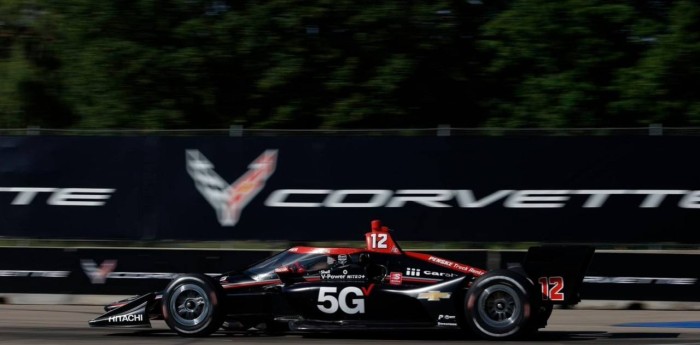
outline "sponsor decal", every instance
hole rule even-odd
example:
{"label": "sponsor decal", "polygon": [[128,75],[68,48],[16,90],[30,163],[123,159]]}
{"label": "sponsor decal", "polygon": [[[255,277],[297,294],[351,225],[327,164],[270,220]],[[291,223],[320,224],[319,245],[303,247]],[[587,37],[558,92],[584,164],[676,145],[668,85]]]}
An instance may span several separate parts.
{"label": "sponsor decal", "polygon": [[249,170],[234,182],[230,184],[217,174],[214,170],[214,166],[199,150],[186,150],[186,165],[187,171],[194,181],[197,189],[216,211],[219,222],[222,226],[235,226],[239,220],[242,211],[245,207],[263,188],[266,182],[275,171],[277,158],[277,150],[266,150],[248,166]]}
{"label": "sponsor decal", "polygon": [[425,270],[423,273],[426,276],[440,277],[449,278],[457,277],[460,275],[459,274],[448,272],[441,272]]}
{"label": "sponsor decal", "polygon": [[326,280],[364,280],[365,275],[361,274],[348,274],[348,270],[343,270],[341,273],[343,274],[331,274],[331,270],[322,270],[319,271],[321,279]]}
{"label": "sponsor decal", "polygon": [[[599,208],[604,207],[609,198],[624,195],[640,196],[634,201],[639,208],[657,208],[671,196],[679,208],[700,209],[700,190],[631,189],[596,189],[574,190],[549,189],[535,190],[498,190],[477,198],[473,190],[463,189],[405,189],[397,190],[375,189],[280,189],[272,192],[264,203],[269,207],[290,207],[313,208],[325,207],[334,208],[373,208],[380,207],[399,208],[410,204],[433,208],[482,208],[501,203],[504,208],[539,208],[544,209],[561,208],[569,205],[584,208]],[[358,202],[357,198],[365,198]]]}
{"label": "sponsor decal", "polygon": [[139,314],[131,314],[127,315],[123,315],[111,316],[108,318],[108,322],[113,323],[134,322],[143,322],[143,315]]}
{"label": "sponsor decal", "polygon": [[[473,267],[455,262],[441,258],[427,254],[412,252],[406,252],[406,255],[412,258],[428,262],[447,268],[461,272],[467,273],[476,276],[481,276],[487,272],[484,270]],[[434,271],[430,271],[432,276],[436,277],[442,276],[440,272]],[[444,275],[443,277],[448,277],[450,276]],[[425,270],[422,275],[425,275]]]}
{"label": "sponsor decal", "polygon": [[[277,189],[269,193],[263,203],[268,207],[315,208],[402,208],[408,205],[432,208],[472,208],[499,207],[519,209],[556,209],[565,207],[598,208],[605,207],[610,199],[618,199],[635,205],[639,208],[654,208],[673,203],[679,208],[700,209],[700,190],[674,189],[508,189],[492,190],[480,195],[469,189]],[[240,219],[242,210],[264,189],[266,182],[276,170],[278,150],[266,150],[248,166],[248,171],[234,182],[230,184],[215,172],[214,165],[198,149],[186,150],[186,168],[198,190],[216,211],[219,223],[223,226],[235,226]],[[101,205],[105,201],[94,201],[108,198],[115,189],[99,189],[8,187],[0,190],[19,193],[12,204],[25,204],[31,201],[37,193],[53,193],[48,203],[64,204],[67,200],[72,205]],[[388,248],[378,236],[369,248],[384,249],[398,254],[398,248]]]}
{"label": "sponsor decal", "polygon": [[439,301],[442,299],[446,299],[450,298],[451,294],[452,293],[446,292],[434,291],[430,291],[428,292],[420,293],[417,298],[420,299],[425,299],[428,301]]}
{"label": "sponsor decal", "polygon": [[90,280],[92,284],[104,284],[109,274],[116,268],[117,264],[117,260],[105,260],[98,268],[94,260],[82,259],[80,263],[83,270]]}
{"label": "sponsor decal", "polygon": [[374,287],[374,284],[370,284],[367,288],[363,287],[360,289],[362,290],[364,295],[367,296],[369,296],[371,293]]}
{"label": "sponsor decal", "polygon": [[453,315],[445,315],[441,314],[438,316],[438,320],[441,321],[449,321],[456,320],[456,317]]}
{"label": "sponsor decal", "polygon": [[435,257],[431,256],[428,260],[442,265],[445,266],[451,267],[453,264],[451,261]]}
{"label": "sponsor decal", "polygon": [[0,277],[25,277],[48,278],[64,278],[69,277],[70,271],[51,271],[29,270],[0,270]]}
{"label": "sponsor decal", "polygon": [[390,285],[402,285],[403,277],[401,272],[391,272],[390,275]]}
{"label": "sponsor decal", "polygon": [[345,265],[347,263],[348,259],[347,255],[343,254],[339,254],[337,259],[338,263],[342,265]]}
{"label": "sponsor decal", "polygon": [[485,274],[484,270],[474,268],[470,266],[464,265],[444,259],[432,256],[428,257],[428,261],[433,262],[439,265],[449,268],[461,271],[475,275],[479,276]]}
{"label": "sponsor decal", "polygon": [[46,187],[0,187],[0,192],[13,193],[17,193],[10,205],[30,205],[36,198],[37,194],[47,194],[46,204],[54,206],[103,206],[106,202],[116,190],[112,188],[68,188]]}
{"label": "sponsor decal", "polygon": [[586,276],[583,281],[584,283],[595,284],[637,284],[660,285],[693,285],[697,283],[698,279],[696,278],[683,278],[661,277],[618,277],[596,276]]}
{"label": "sponsor decal", "polygon": [[457,326],[459,325],[455,322],[448,323],[444,322],[437,322],[437,325],[440,326]]}
{"label": "sponsor decal", "polygon": [[408,276],[412,276],[417,277],[421,276],[421,271],[420,269],[412,268],[406,268],[406,272],[405,275]]}
{"label": "sponsor decal", "polygon": [[456,319],[457,318],[453,315],[439,314],[441,315],[438,315],[437,325],[440,326],[457,326]]}
{"label": "sponsor decal", "polygon": [[[318,303],[317,306],[320,311],[327,314],[332,314],[338,312],[339,310],[346,314],[365,314],[365,302],[363,296],[365,296],[364,290],[353,286],[343,288],[335,297],[337,291],[337,287],[320,287],[317,299]],[[353,297],[360,297],[358,298],[351,298]]]}

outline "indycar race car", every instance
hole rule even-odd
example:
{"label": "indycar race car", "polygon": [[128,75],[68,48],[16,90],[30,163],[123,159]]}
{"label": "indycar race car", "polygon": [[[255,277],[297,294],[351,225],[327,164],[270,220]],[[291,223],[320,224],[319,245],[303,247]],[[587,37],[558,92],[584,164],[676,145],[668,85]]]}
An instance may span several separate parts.
{"label": "indycar race car", "polygon": [[181,275],[171,281],[164,291],[148,293],[105,306],[106,313],[89,322],[89,326],[150,327],[150,320],[163,319],[172,330],[183,336],[206,336],[220,329],[263,330],[274,333],[369,329],[429,328],[438,329],[463,329],[488,339],[511,339],[533,332],[545,326],[555,304],[572,305],[580,302],[579,289],[595,249],[587,246],[543,246],[530,248],[524,263],[489,271],[432,255],[402,250],[392,238],[388,229],[375,220],[366,236],[366,248],[319,248],[299,246],[288,249],[240,271],[228,272],[216,277],[199,274]]}

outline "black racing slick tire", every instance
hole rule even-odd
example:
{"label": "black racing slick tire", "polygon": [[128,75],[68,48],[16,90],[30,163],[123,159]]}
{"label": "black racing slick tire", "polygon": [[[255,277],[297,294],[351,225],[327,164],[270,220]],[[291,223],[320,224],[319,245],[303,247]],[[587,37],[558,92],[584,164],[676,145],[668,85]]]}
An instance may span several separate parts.
{"label": "black racing slick tire", "polygon": [[219,284],[207,276],[198,274],[183,275],[170,282],[163,295],[162,308],[164,319],[168,326],[180,335],[188,337],[200,337],[207,336],[218,330],[222,326],[224,319],[224,310],[223,306],[224,298],[223,290]]}
{"label": "black racing slick tire", "polygon": [[535,308],[534,303],[535,289],[531,282],[521,274],[507,270],[493,270],[475,280],[467,292],[464,303],[465,308],[462,323],[463,327],[485,339],[505,340],[516,339],[532,331],[535,320],[534,316]]}

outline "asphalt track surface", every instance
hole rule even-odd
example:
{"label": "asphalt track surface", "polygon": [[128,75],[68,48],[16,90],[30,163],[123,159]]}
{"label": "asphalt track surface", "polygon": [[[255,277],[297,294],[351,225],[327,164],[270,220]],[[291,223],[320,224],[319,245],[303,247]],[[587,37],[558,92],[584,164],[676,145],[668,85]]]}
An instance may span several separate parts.
{"label": "asphalt track surface", "polygon": [[[441,331],[423,332],[357,332],[337,334],[295,335],[278,336],[246,335],[227,333],[219,333],[207,338],[182,338],[170,332],[162,321],[154,321],[152,330],[91,328],[87,327],[87,321],[99,315],[102,308],[95,306],[22,305],[0,305],[0,344],[71,344],[97,344],[101,345],[118,344],[303,344],[307,345],[384,344],[493,344],[498,342],[481,340],[473,337],[466,338],[458,333]],[[626,323],[675,322],[696,327],[700,316],[700,311],[559,310],[555,310],[548,327],[530,338],[510,344],[672,344],[681,345],[700,344],[700,328],[633,327],[620,327],[615,325]]]}

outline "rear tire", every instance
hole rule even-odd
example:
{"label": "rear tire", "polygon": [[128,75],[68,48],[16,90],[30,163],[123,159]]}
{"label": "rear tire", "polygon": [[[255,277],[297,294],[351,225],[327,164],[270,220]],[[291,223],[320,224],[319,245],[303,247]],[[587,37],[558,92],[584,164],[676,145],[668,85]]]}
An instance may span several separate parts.
{"label": "rear tire", "polygon": [[207,336],[219,329],[222,325],[224,320],[223,299],[224,294],[220,285],[207,276],[199,274],[181,276],[175,279],[166,287],[163,297],[162,308],[164,319],[168,326],[180,335],[188,337],[200,337]]}
{"label": "rear tire", "polygon": [[487,273],[476,280],[468,290],[464,300],[465,309],[461,326],[470,330],[481,337],[487,339],[497,339],[504,340],[517,338],[532,331],[535,320],[536,307],[533,298],[534,294],[534,287],[526,277],[509,270],[495,270]]}

